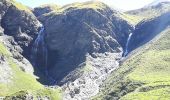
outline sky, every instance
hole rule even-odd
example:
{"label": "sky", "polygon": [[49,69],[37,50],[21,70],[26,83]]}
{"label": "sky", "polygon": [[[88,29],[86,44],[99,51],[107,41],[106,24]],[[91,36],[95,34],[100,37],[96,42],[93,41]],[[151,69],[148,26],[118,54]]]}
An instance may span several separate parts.
{"label": "sky", "polygon": [[[127,11],[127,10],[131,10],[140,8],[144,7],[144,6],[149,4],[155,1],[158,1],[156,0],[95,0],[97,1],[101,1],[114,8]],[[21,3],[23,3],[23,4],[33,8],[36,7],[40,5],[52,3],[53,4],[57,4],[62,6],[68,4],[75,2],[81,2],[90,1],[88,0],[15,0],[18,1]],[[158,0],[160,1],[162,0]]]}

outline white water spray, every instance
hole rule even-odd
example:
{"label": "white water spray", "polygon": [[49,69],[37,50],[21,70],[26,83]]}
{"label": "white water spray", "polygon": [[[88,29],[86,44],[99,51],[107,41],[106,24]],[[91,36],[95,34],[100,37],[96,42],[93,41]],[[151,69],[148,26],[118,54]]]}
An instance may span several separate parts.
{"label": "white water spray", "polygon": [[[48,57],[47,49],[44,37],[45,37],[44,28],[44,26],[42,26],[38,34],[38,36],[33,44],[31,54],[31,59],[33,66],[39,67],[37,65],[37,61],[39,60],[43,61],[43,65],[44,63],[43,67],[47,68],[47,55]],[[44,72],[47,74],[48,74],[48,72]]]}
{"label": "white water spray", "polygon": [[125,51],[123,55],[124,56],[126,56],[129,52],[128,48],[129,50],[128,46],[129,48],[129,43],[131,39],[133,33],[130,33],[128,37],[125,49]]}

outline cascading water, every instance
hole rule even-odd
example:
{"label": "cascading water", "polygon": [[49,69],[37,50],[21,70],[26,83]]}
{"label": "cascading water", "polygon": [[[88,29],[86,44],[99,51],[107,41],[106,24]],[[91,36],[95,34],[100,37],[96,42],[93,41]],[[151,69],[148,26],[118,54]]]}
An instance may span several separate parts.
{"label": "cascading water", "polygon": [[127,56],[128,52],[129,54],[129,50],[128,46],[129,48],[129,43],[131,39],[133,33],[130,33],[127,40],[125,48],[125,53],[124,51],[123,57]]}
{"label": "cascading water", "polygon": [[46,71],[44,72],[47,76],[48,73],[47,68],[47,56],[48,58],[47,48],[44,37],[45,37],[44,28],[43,24],[38,34],[38,36],[33,44],[31,54],[31,61],[33,66],[35,67],[39,67],[44,69]]}
{"label": "cascading water", "polygon": [[31,54],[31,61],[32,65],[42,72],[47,78],[48,80],[48,85],[53,84],[57,81],[52,77],[50,76],[48,70],[49,70],[48,67],[48,53],[47,46],[45,40],[45,34],[44,29],[45,29],[43,25],[42,26],[38,34],[37,38],[36,38],[34,43],[33,44]]}

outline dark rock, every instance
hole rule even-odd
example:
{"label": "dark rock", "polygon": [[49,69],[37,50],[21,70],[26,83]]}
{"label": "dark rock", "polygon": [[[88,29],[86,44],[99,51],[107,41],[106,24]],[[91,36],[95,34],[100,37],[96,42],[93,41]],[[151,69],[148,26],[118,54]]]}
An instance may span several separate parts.
{"label": "dark rock", "polygon": [[40,24],[38,20],[36,18],[32,13],[28,11],[22,10],[12,3],[14,1],[2,0],[0,3],[0,7],[2,10],[1,12],[0,10],[0,15],[1,27],[3,28],[0,28],[2,32],[4,29],[4,34],[11,36],[13,36],[16,42],[20,45],[24,52],[23,51],[23,55],[27,57],[28,58],[29,53],[30,55],[30,49],[29,49],[32,43],[32,42],[36,37],[39,30]]}
{"label": "dark rock", "polygon": [[134,33],[132,36],[131,40],[130,41],[130,48],[129,46],[130,51],[131,51],[144,44],[151,40],[156,36],[167,27],[170,25],[170,19],[169,21],[170,16],[170,12],[166,13],[160,16],[153,19],[143,21],[137,25],[136,26]]}
{"label": "dark rock", "polygon": [[115,53],[122,52],[122,47],[124,47],[129,33],[133,31],[133,27],[126,21],[116,16],[117,12],[102,4],[103,8],[99,9],[91,8],[85,8],[71,7],[67,7],[63,12],[59,13],[55,12],[45,16],[47,20],[44,22],[46,37],[46,41],[48,48],[49,55],[48,56],[48,67],[50,72],[49,72],[55,79],[55,80],[59,82],[62,79],[71,71],[78,67],[78,65],[86,61],[85,57],[87,53],[95,57],[95,53],[101,53],[110,52]]}

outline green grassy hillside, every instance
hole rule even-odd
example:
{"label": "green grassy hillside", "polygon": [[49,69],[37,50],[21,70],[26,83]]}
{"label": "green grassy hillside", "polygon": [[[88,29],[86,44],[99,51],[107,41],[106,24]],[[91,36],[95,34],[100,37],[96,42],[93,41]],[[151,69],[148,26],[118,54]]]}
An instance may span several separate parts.
{"label": "green grassy hillside", "polygon": [[[12,73],[11,77],[11,81],[7,83],[0,83],[0,97],[8,97],[5,99],[10,100],[12,100],[9,98],[12,98],[14,96],[19,96],[21,98],[24,94],[29,93],[36,99],[38,97],[43,97],[47,96],[53,100],[60,100],[61,98],[61,93],[59,89],[54,89],[46,88],[37,81],[35,76],[26,73],[22,71],[19,67],[14,61],[14,59],[11,54],[1,42],[0,43],[0,57],[3,57],[5,59],[3,63],[9,64],[7,65],[12,69],[6,71],[13,71],[10,73]],[[0,75],[5,74],[2,72],[0,72]]]}
{"label": "green grassy hillside", "polygon": [[120,68],[114,72],[106,82],[101,93],[97,96],[93,98],[97,100],[109,99],[111,100],[115,99],[128,100],[170,100],[170,29],[167,29],[164,31],[150,42],[143,47],[143,48],[123,62]]}

